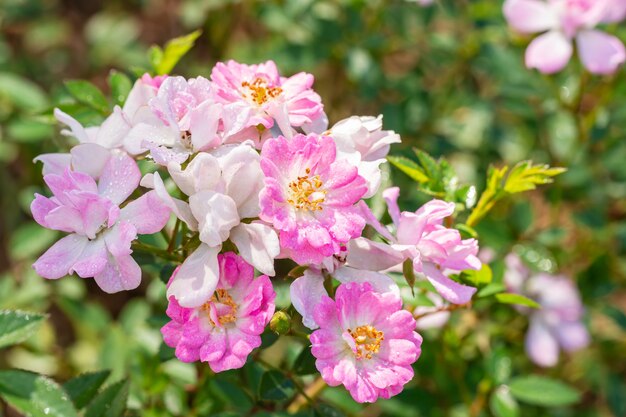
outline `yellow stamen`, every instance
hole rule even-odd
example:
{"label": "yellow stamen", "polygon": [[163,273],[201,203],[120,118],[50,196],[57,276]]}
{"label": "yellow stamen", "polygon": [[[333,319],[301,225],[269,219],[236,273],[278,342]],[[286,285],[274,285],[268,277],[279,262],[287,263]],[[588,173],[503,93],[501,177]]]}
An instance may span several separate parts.
{"label": "yellow stamen", "polygon": [[[218,319],[220,324],[222,325],[236,321],[236,316],[238,307],[228,292],[224,289],[217,289],[215,293],[208,302],[201,306],[201,310],[209,313],[211,308],[211,304],[221,304],[230,307],[230,311],[228,314],[220,315]],[[209,314],[209,320],[214,327],[216,325],[211,318]]]}
{"label": "yellow stamen", "polygon": [[371,359],[373,355],[378,353],[380,349],[381,343],[384,339],[384,333],[378,330],[374,327],[370,325],[358,326],[355,330],[347,329],[348,332],[355,342],[356,346],[356,354],[357,359]]}
{"label": "yellow stamen", "polygon": [[282,87],[270,87],[265,79],[258,77],[252,82],[245,81],[240,85],[245,89],[247,89],[247,91],[243,93],[243,97],[251,100],[257,104],[257,105],[261,105],[267,102],[271,98],[275,98],[282,93]]}
{"label": "yellow stamen", "polygon": [[319,211],[323,210],[322,203],[324,203],[325,199],[326,190],[321,190],[323,184],[318,174],[312,177],[309,177],[310,169],[307,167],[305,176],[298,177],[297,180],[293,181],[289,184],[290,197],[286,200],[297,209],[301,209],[309,211]]}

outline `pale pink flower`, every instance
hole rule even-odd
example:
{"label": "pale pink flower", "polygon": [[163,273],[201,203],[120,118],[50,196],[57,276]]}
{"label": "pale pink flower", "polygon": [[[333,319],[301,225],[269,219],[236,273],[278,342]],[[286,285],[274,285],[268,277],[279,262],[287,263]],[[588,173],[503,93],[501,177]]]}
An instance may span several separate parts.
{"label": "pale pink flower", "polygon": [[367,191],[365,180],[358,173],[357,168],[344,160],[338,160],[335,143],[331,137],[312,134],[305,136],[297,133],[291,141],[282,136],[268,140],[264,145],[261,155],[261,166],[265,176],[265,185],[260,195],[261,219],[273,224],[279,232],[281,247],[289,250],[294,261],[301,264],[319,264],[325,257],[340,253],[342,246],[351,239],[360,236],[365,224],[365,220],[359,208],[355,205]]}
{"label": "pale pink flower", "polygon": [[169,77],[162,82],[155,97],[148,102],[151,110],[158,120],[152,123],[144,124],[139,134],[135,132],[129,140],[135,149],[150,150],[150,155],[157,164],[166,165],[172,161],[180,164],[187,160],[190,155],[197,152],[216,148],[222,143],[222,139],[218,132],[222,111],[222,106],[214,101],[212,95],[212,86],[210,81],[202,77],[187,80],[182,77]]}
{"label": "pale pink flower", "polygon": [[[298,127],[311,122],[322,114],[323,107],[319,95],[311,89],[314,79],[312,75],[303,72],[289,77],[281,77],[274,62],[270,61],[256,65],[241,64],[231,60],[225,63],[218,62],[211,72],[211,79],[214,84],[216,101],[225,105],[225,112],[235,115],[242,123],[244,128],[262,126],[266,129],[271,128],[276,122],[285,136],[290,137],[292,133],[292,126]],[[225,129],[232,134],[237,133],[232,129]]]}
{"label": "pale pink flower", "polygon": [[[251,351],[261,345],[261,334],[273,315],[275,308],[274,302],[275,294],[269,278],[265,275],[254,278],[254,269],[233,252],[218,255],[219,271],[219,280],[214,294],[210,295],[201,306],[193,308],[181,307],[174,296],[169,296],[169,305],[166,312],[171,320],[161,329],[166,345],[175,348],[175,355],[183,362],[191,362],[198,361],[207,362],[214,373],[242,367]],[[173,280],[180,270],[174,271]]]}
{"label": "pale pink flower", "polygon": [[382,271],[397,266],[408,259],[412,260],[414,272],[423,274],[445,300],[456,304],[463,304],[470,300],[476,289],[454,281],[445,274],[449,272],[458,272],[468,269],[479,270],[482,265],[477,256],[478,244],[475,239],[462,239],[458,230],[443,226],[443,220],[454,213],[454,204],[438,200],[431,200],[414,213],[410,212],[401,212],[396,202],[400,191],[396,186],[384,191],[383,196],[387,202],[389,214],[396,228],[395,237],[375,218],[365,203],[361,204],[362,212],[368,216],[368,221],[390,244],[375,242],[365,238],[353,239],[348,246],[347,264],[355,268]]}
{"label": "pale pink flower", "polygon": [[532,310],[525,307],[519,310],[529,315],[530,325],[526,336],[525,347],[528,356],[536,364],[545,367],[557,365],[560,349],[570,352],[585,348],[589,343],[589,334],[582,321],[584,310],[578,290],[572,280],[562,275],[551,275],[544,273],[532,274],[517,255],[509,254],[505,259],[507,267],[504,278],[509,290],[528,296],[541,305],[541,310]]}
{"label": "pale pink flower", "polygon": [[446,306],[446,304],[442,297],[434,293],[430,292],[425,295],[433,304],[432,306],[428,306],[424,305],[416,307],[413,311],[413,315],[416,317],[416,329],[418,330],[437,329],[443,327],[448,321],[450,317],[450,311],[442,311],[441,309]]}
{"label": "pale pink flower", "polygon": [[389,292],[382,294],[374,291],[370,283],[349,283],[339,285],[333,300],[327,296],[323,297],[314,314],[315,320],[321,327],[310,335],[312,355],[316,357],[316,366],[325,382],[331,386],[345,385],[356,402],[375,402],[379,397],[388,398],[401,392],[404,385],[412,379],[414,374],[411,365],[420,357],[422,337],[414,331],[415,321],[411,313],[402,309],[402,301],[396,294]]}
{"label": "pale pink flower", "polygon": [[393,131],[383,130],[383,118],[381,114],[377,117],[369,116],[355,116],[339,121],[327,131],[327,120],[323,119],[316,124],[308,127],[305,131],[331,136],[335,141],[337,148],[337,155],[339,159],[346,159],[353,165],[357,166],[359,174],[367,181],[368,190],[363,198],[370,198],[377,192],[381,182],[381,175],[380,165],[386,162],[386,157],[389,152],[391,144],[401,142],[400,136]]}
{"label": "pale pink flower", "polygon": [[34,219],[45,228],[71,233],[56,243],[32,265],[38,274],[49,279],[57,279],[74,272],[82,278],[93,277],[103,290],[110,293],[137,288],[140,282],[141,270],[131,256],[131,242],[140,234],[152,234],[162,229],[168,220],[170,212],[168,208],[162,205],[154,192],[149,192],[121,208],[119,207],[138,186],[140,178],[140,172],[135,162],[126,154],[119,152],[108,159],[97,182],[87,174],[66,168],[62,175],[48,174],[43,178],[54,195],[50,198],[36,194],[31,209]]}
{"label": "pale pink flower", "polygon": [[613,74],[626,59],[626,49],[621,41],[616,37],[594,29],[599,24],[623,19],[625,12],[623,2],[615,0],[506,0],[503,10],[508,23],[516,30],[522,33],[534,33],[545,32],[532,41],[526,52],[526,65],[530,68],[535,68],[544,73],[554,73],[563,69],[571,58],[573,51],[572,41],[575,40],[581,61],[587,70],[595,74]]}
{"label": "pale pink flower", "polygon": [[[302,276],[294,280],[290,287],[290,296],[292,305],[302,316],[303,325],[311,329],[315,329],[320,326],[315,320],[314,313],[324,296],[329,296],[324,286],[325,275],[330,272],[313,267],[309,267]],[[367,282],[372,286],[373,290],[379,293],[385,293],[390,292],[398,296],[400,295],[400,290],[394,280],[387,275],[376,272],[363,270],[359,270],[345,266],[341,266],[332,272],[332,277],[343,284],[351,282],[363,283]]]}
{"label": "pale pink flower", "polygon": [[260,157],[257,151],[247,144],[224,145],[210,152],[201,152],[183,169],[180,164],[172,161],[168,165],[168,170],[174,182],[185,195],[189,196],[188,203],[171,197],[158,173],[147,175],[142,181],[142,185],[153,188],[165,204],[172,209],[175,215],[186,223],[190,230],[199,232],[200,245],[183,263],[181,269],[168,289],[168,296],[174,295],[183,307],[198,307],[215,291],[219,276],[217,255],[227,239],[236,245],[241,256],[264,274],[274,275],[274,259],[280,252],[278,236],[270,226],[259,221],[242,222],[242,219],[256,219],[259,215],[259,193],[263,186],[263,173],[260,166]]}

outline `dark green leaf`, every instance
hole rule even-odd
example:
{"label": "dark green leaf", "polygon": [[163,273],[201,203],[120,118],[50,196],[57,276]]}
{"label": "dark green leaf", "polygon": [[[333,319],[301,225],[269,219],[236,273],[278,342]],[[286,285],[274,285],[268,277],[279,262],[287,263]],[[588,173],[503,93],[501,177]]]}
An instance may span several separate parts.
{"label": "dark green leaf", "polygon": [[506,288],[503,284],[499,283],[491,283],[479,290],[476,297],[478,298],[482,298],[490,296],[495,294],[500,293],[506,290]]}
{"label": "dark green leaf", "polygon": [[510,381],[509,387],[512,395],[519,400],[530,404],[549,407],[554,406],[565,406],[577,403],[580,399],[580,392],[562,382],[541,376],[532,375],[530,376],[524,376],[516,378]]}
{"label": "dark green leaf", "polygon": [[126,408],[129,389],[129,382],[125,379],[114,384],[110,385],[98,394],[90,403],[85,413],[85,417],[117,417],[122,416]]}
{"label": "dark green leaf", "polygon": [[402,268],[403,266],[403,275],[413,294],[415,296],[414,287],[416,279],[416,278],[413,267],[413,263],[412,259],[408,259],[403,262]]}
{"label": "dark green leaf", "polygon": [[103,114],[108,114],[110,111],[108,101],[100,90],[90,82],[82,80],[71,80],[65,82],[65,86],[72,96],[81,103],[82,103],[98,111]]}
{"label": "dark green leaf", "polygon": [[317,372],[315,365],[315,358],[313,356],[309,347],[305,347],[296,359],[293,368],[293,372],[297,375],[308,375],[313,374]]}
{"label": "dark green leaf", "polygon": [[404,173],[417,182],[422,183],[429,181],[429,178],[419,166],[418,164],[411,160],[407,158],[400,156],[388,156],[387,158],[390,163],[395,166],[399,169]]}
{"label": "dark green leaf", "polygon": [[63,387],[70,397],[77,409],[81,409],[87,405],[91,401],[110,374],[109,370],[102,371],[83,374],[69,380],[63,384]]}
{"label": "dark green leaf", "polygon": [[38,328],[46,317],[45,315],[20,311],[15,311],[5,310],[0,312],[0,348],[20,343],[32,335]]}
{"label": "dark green leaf", "polygon": [[38,417],[78,417],[78,414],[65,391],[55,382],[47,377],[26,371],[16,370],[7,370],[5,371],[0,371],[0,396],[8,403],[27,416]]}
{"label": "dark green leaf", "polygon": [[111,90],[111,94],[114,105],[115,104],[122,106],[125,102],[132,87],[132,83],[130,79],[124,74],[113,70],[109,75],[108,82]]}
{"label": "dark green leaf", "polygon": [[294,394],[294,386],[293,382],[285,377],[281,372],[272,370],[263,374],[259,388],[258,397],[263,400],[272,401],[280,401],[288,399]]}

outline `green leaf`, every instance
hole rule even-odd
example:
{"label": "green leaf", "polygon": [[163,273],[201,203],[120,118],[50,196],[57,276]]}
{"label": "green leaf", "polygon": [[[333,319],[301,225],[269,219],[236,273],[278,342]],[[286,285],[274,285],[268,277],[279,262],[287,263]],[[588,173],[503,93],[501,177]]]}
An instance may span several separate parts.
{"label": "green leaf", "polygon": [[78,414],[68,396],[62,388],[55,382],[47,377],[26,371],[16,370],[8,370],[4,371],[0,371],[0,396],[9,404],[27,416],[36,417],[78,417]]}
{"label": "green leaf", "polygon": [[317,372],[315,365],[315,358],[313,356],[309,347],[305,347],[295,360],[293,367],[293,372],[297,375],[309,375],[313,374]]}
{"label": "green leaf", "polygon": [[491,283],[479,290],[476,296],[478,298],[484,298],[495,294],[500,293],[506,290],[506,287],[501,283]]}
{"label": "green leaf", "polygon": [[511,293],[500,293],[495,295],[496,300],[501,303],[506,304],[511,304],[524,306],[533,308],[540,309],[541,307],[537,302],[519,294]]}
{"label": "green leaf", "polygon": [[90,403],[85,413],[85,417],[118,417],[122,416],[126,408],[129,389],[129,382],[125,379],[114,384],[110,385],[97,395]]}
{"label": "green leaf", "polygon": [[477,271],[475,270],[467,270],[463,271],[463,279],[469,283],[474,286],[483,286],[491,283],[493,278],[493,274],[491,269],[489,265],[483,262],[481,269]]}
{"label": "green leaf", "polygon": [[490,395],[489,406],[491,411],[495,417],[517,417],[520,415],[519,410],[519,406],[516,400],[512,396],[508,387],[504,386],[500,386]]}
{"label": "green leaf", "polygon": [[510,382],[509,386],[511,394],[518,400],[534,405],[550,407],[565,406],[574,404],[580,401],[580,392],[562,382],[542,376],[531,375],[515,378]]}
{"label": "green leaf", "polygon": [[399,169],[404,173],[417,182],[421,183],[428,182],[429,178],[419,166],[418,164],[411,160],[405,157],[399,156],[388,156],[387,158],[390,163],[395,166]]}
{"label": "green leaf", "polygon": [[21,260],[31,258],[40,254],[52,244],[57,237],[59,233],[43,227],[33,222],[29,222],[19,227],[11,237],[9,246],[11,258],[15,260]]}
{"label": "green leaf", "polygon": [[106,114],[110,113],[109,105],[107,100],[101,91],[93,84],[84,80],[71,80],[64,83],[64,84],[68,91],[76,100],[98,111],[103,114]]}
{"label": "green leaf", "polygon": [[91,401],[110,374],[110,370],[106,370],[97,372],[86,373],[73,378],[64,383],[63,387],[70,397],[77,409],[81,409],[87,405]]}
{"label": "green leaf", "polygon": [[291,398],[294,392],[294,386],[293,382],[285,377],[281,372],[272,370],[263,374],[259,387],[258,397],[263,400],[272,401],[282,401]]}
{"label": "green leaf", "polygon": [[413,267],[413,263],[412,259],[408,259],[404,261],[402,266],[403,270],[403,275],[413,294],[415,296],[414,287],[416,279],[416,278]]}
{"label": "green leaf", "polygon": [[150,51],[150,59],[154,69],[158,75],[169,74],[180,60],[193,46],[195,42],[202,33],[199,29],[189,34],[181,37],[175,38],[167,42],[164,48],[162,49],[157,46],[153,46]]}
{"label": "green leaf", "polygon": [[431,178],[435,178],[439,176],[440,168],[439,170],[439,165],[436,160],[427,153],[417,148],[412,148],[417,157],[421,165],[422,165],[427,176]]}
{"label": "green leaf", "polygon": [[563,173],[567,170],[564,168],[552,168],[547,165],[533,165],[531,161],[522,161],[514,166],[509,173],[509,174],[504,185],[504,190],[510,194],[533,190],[539,185],[553,182],[552,177]]}
{"label": "green leaf", "polygon": [[115,104],[122,106],[125,102],[132,87],[132,83],[130,79],[124,74],[113,70],[110,72],[108,80],[109,86],[110,86],[112,99]]}
{"label": "green leaf", "polygon": [[30,112],[36,112],[45,109],[48,105],[48,99],[44,91],[38,85],[27,79],[15,74],[7,72],[0,72],[0,97],[6,98],[15,107],[26,110]]}
{"label": "green leaf", "polygon": [[0,312],[0,348],[20,343],[32,335],[42,323],[46,316],[41,314],[18,311],[5,310]]}

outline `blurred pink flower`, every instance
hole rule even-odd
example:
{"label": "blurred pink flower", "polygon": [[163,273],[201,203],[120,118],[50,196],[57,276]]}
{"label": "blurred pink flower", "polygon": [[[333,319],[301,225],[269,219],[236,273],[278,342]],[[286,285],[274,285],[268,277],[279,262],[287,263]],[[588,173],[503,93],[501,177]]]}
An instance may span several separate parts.
{"label": "blurred pink flower", "polygon": [[367,190],[366,182],[363,177],[359,176],[357,168],[346,161],[337,159],[336,145],[331,137],[312,134],[308,135],[296,134],[291,141],[282,136],[268,140],[263,147],[261,155],[261,167],[265,176],[265,185],[260,194],[261,219],[273,224],[279,232],[281,247],[288,250],[294,261],[301,264],[319,264],[328,256],[340,253],[343,244],[360,235],[365,225],[365,220],[355,203],[360,200]]}
{"label": "blurred pink flower", "polygon": [[548,367],[556,365],[559,357],[559,348],[569,352],[586,347],[589,343],[589,334],[582,321],[584,310],[579,293],[574,283],[567,277],[560,275],[555,276],[543,273],[533,275],[524,265],[521,259],[516,254],[508,254],[505,260],[507,268],[504,278],[509,290],[528,296],[538,302],[541,306],[541,310],[519,309],[530,316],[530,323],[525,344],[526,351],[530,359],[539,366]]}
{"label": "blurred pink flower", "polygon": [[623,2],[619,0],[506,0],[503,10],[508,23],[516,30],[522,33],[534,33],[545,32],[531,42],[526,52],[526,65],[530,68],[535,68],[544,73],[554,73],[563,69],[571,58],[573,51],[572,40],[576,41],[580,59],[587,70],[595,74],[612,74],[626,59],[626,49],[621,41],[616,37],[594,29],[598,24],[612,22],[623,19],[626,13]]}
{"label": "blurred pink flower", "polygon": [[355,268],[376,271],[382,271],[396,266],[408,259],[412,260],[414,271],[425,276],[445,300],[456,304],[462,304],[468,302],[476,291],[475,288],[460,284],[446,276],[447,271],[460,271],[468,269],[480,270],[481,263],[477,256],[478,244],[475,239],[462,240],[459,231],[442,225],[444,219],[454,213],[454,204],[438,200],[431,200],[414,213],[408,212],[401,212],[396,202],[400,192],[397,186],[384,191],[383,196],[387,203],[389,213],[396,228],[396,236],[392,235],[374,216],[365,203],[361,204],[362,211],[367,215],[368,221],[390,244],[377,242],[364,238],[358,238],[351,241],[348,246],[347,264]]}
{"label": "blurred pink flower", "polygon": [[[275,309],[274,300],[276,295],[269,279],[266,275],[254,278],[254,269],[240,257],[232,252],[218,255],[219,271],[219,280],[215,293],[208,297],[203,304],[195,308],[181,307],[174,296],[169,296],[169,305],[166,312],[171,320],[161,329],[166,345],[175,348],[175,355],[183,362],[191,362],[198,361],[207,362],[214,372],[220,372],[231,369],[241,368],[245,363],[250,352],[261,345],[261,334],[273,315]],[[179,272],[177,269],[172,278]]]}
{"label": "blurred pink flower", "polygon": [[[266,129],[273,127],[275,121],[284,135],[288,137],[292,136],[292,126],[299,127],[316,119],[322,114],[323,108],[320,96],[311,89],[314,79],[312,75],[302,72],[288,78],[280,76],[275,63],[271,61],[256,65],[241,64],[231,60],[225,63],[220,62],[216,64],[211,73],[211,79],[214,84],[215,100],[225,106],[225,113],[231,114],[238,121],[241,128],[262,126]],[[236,134],[235,129],[230,128],[228,134]]]}
{"label": "blurred pink flower", "polygon": [[379,397],[388,398],[401,392],[405,384],[412,379],[414,373],[411,365],[420,357],[422,337],[414,331],[415,321],[411,313],[402,309],[401,297],[391,292],[382,294],[375,292],[370,283],[349,283],[339,285],[334,300],[325,295],[314,312],[315,320],[321,327],[311,334],[312,353],[316,358],[316,366],[325,382],[331,386],[345,385],[356,402],[375,402]]}
{"label": "blurred pink flower", "polygon": [[34,219],[45,228],[72,233],[57,242],[32,265],[38,274],[49,279],[57,279],[74,272],[82,278],[93,277],[104,291],[110,293],[137,288],[141,279],[141,270],[131,256],[131,242],[140,234],[154,234],[164,227],[171,211],[161,203],[154,192],[149,192],[121,208],[119,207],[138,186],[141,174],[133,159],[121,152],[108,159],[97,182],[87,174],[66,168],[62,174],[48,174],[43,178],[54,195],[50,198],[36,194],[31,206]]}

